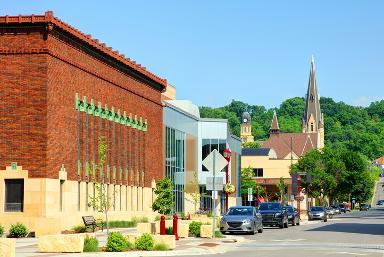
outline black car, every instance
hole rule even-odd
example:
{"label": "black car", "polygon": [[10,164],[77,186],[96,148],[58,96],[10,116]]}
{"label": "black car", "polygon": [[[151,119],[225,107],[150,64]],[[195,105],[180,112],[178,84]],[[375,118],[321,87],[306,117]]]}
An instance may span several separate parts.
{"label": "black car", "polygon": [[377,205],[382,206],[384,205],[384,200],[379,200],[377,203]]}
{"label": "black car", "polygon": [[283,209],[287,210],[288,218],[288,222],[293,226],[300,225],[300,219],[297,211],[296,208],[293,207],[289,205],[285,206],[284,205]]}
{"label": "black car", "polygon": [[346,213],[346,205],[344,203],[341,203],[339,204],[340,212]]}
{"label": "black car", "polygon": [[261,212],[262,218],[262,222],[264,226],[278,226],[281,228],[287,228],[288,226],[288,214],[287,210],[285,210],[281,204],[277,202],[265,202],[260,204],[259,209],[260,214]]}
{"label": "black car", "polygon": [[360,206],[360,211],[368,211],[370,207],[368,204],[364,203],[363,202]]}

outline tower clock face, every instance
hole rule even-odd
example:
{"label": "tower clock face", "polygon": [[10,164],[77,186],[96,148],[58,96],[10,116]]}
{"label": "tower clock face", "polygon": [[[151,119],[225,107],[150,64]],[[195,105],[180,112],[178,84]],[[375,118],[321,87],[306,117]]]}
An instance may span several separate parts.
{"label": "tower clock face", "polygon": [[246,117],[245,119],[244,117],[243,122],[246,123],[247,121]]}

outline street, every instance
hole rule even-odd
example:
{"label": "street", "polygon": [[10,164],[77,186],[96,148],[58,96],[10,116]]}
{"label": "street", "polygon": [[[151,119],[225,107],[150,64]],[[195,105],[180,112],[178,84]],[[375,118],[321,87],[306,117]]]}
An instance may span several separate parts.
{"label": "street", "polygon": [[384,208],[376,208],[368,211],[360,212],[355,212],[339,215],[325,223],[316,221],[311,222],[295,227],[289,226],[289,229],[269,228],[264,228],[264,232],[260,234],[245,236],[249,241],[222,255],[223,256],[232,256],[236,255],[240,257],[253,256],[282,256],[286,257],[295,256],[303,256],[307,257],[316,256],[384,256]]}

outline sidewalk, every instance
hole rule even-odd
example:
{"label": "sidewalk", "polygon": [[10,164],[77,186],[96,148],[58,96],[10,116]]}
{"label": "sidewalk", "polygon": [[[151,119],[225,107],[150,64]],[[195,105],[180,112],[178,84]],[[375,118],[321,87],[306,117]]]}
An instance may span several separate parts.
{"label": "sidewalk", "polygon": [[[135,256],[175,256],[198,255],[224,253],[234,248],[234,246],[246,241],[241,235],[231,236],[226,234],[225,238],[210,239],[200,238],[187,238],[176,241],[176,248],[171,251],[136,251],[116,253],[105,252],[93,253],[39,253],[37,247],[37,238],[29,238],[17,239],[16,244],[16,257],[54,257],[58,256],[73,257],[97,257],[122,256],[126,257]],[[106,242],[106,231],[103,232],[99,231],[95,233],[97,238],[99,241],[99,245],[104,246]],[[121,231],[122,233],[135,232],[135,228],[124,229],[112,229],[109,231]]]}

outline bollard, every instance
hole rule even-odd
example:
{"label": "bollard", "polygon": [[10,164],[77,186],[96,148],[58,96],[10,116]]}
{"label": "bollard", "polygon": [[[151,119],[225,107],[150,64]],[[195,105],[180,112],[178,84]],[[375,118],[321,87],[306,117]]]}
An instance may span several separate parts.
{"label": "bollard", "polygon": [[165,221],[165,216],[163,215],[161,215],[160,222],[160,235],[164,235],[166,234]]}
{"label": "bollard", "polygon": [[179,240],[177,229],[178,223],[178,217],[176,213],[173,216],[173,232],[175,236],[175,240]]}

